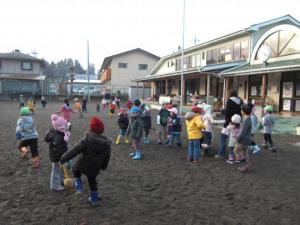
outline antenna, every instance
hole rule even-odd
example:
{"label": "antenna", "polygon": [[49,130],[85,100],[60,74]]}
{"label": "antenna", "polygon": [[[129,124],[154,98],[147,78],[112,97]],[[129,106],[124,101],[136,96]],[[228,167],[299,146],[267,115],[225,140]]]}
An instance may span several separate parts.
{"label": "antenna", "polygon": [[31,53],[35,58],[38,54],[38,53],[34,48]]}
{"label": "antenna", "polygon": [[197,35],[194,35],[196,36],[192,39],[189,40],[195,44],[193,45],[197,45],[200,41],[200,39],[197,39]]}

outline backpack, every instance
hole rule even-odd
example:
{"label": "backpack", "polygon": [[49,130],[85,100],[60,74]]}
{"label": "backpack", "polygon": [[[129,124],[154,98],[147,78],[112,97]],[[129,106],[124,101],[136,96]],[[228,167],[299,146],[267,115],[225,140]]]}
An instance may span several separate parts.
{"label": "backpack", "polygon": [[168,111],[164,110],[163,110],[160,115],[160,125],[165,126],[167,125],[167,122],[169,115]]}

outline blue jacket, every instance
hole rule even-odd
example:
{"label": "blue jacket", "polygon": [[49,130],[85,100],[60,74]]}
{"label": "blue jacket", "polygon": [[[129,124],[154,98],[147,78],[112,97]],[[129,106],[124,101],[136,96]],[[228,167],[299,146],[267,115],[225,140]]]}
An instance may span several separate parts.
{"label": "blue jacket", "polygon": [[17,123],[16,132],[16,136],[17,140],[25,140],[34,139],[38,138],[38,133],[37,133],[33,119],[31,116],[22,116],[18,119]]}
{"label": "blue jacket", "polygon": [[274,119],[273,118],[271,115],[272,114],[267,113],[262,119],[262,124],[264,129],[264,133],[271,134],[273,130],[274,123]]}
{"label": "blue jacket", "polygon": [[250,145],[252,141],[251,137],[252,125],[251,117],[249,115],[243,122],[241,128],[241,130],[237,138],[237,142],[244,145]]}

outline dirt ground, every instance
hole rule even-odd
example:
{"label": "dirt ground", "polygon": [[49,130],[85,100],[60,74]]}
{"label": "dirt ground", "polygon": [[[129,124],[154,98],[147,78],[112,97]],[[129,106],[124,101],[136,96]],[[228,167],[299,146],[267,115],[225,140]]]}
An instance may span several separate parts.
{"label": "dirt ground", "polygon": [[[16,102],[1,102],[0,103],[0,153],[0,225],[47,225],[76,225],[80,224],[99,225],[194,225],[198,224],[219,225],[296,225],[300,224],[300,175],[300,148],[292,144],[300,141],[299,136],[287,135],[273,136],[279,153],[272,153],[265,149],[260,156],[251,157],[255,165],[249,174],[242,174],[236,169],[237,165],[228,165],[223,160],[206,157],[197,166],[184,160],[187,154],[187,140],[185,130],[182,135],[185,145],[181,148],[166,148],[157,144],[155,130],[151,134],[151,144],[142,146],[143,157],[142,161],[133,161],[129,156],[129,145],[113,145],[111,158],[108,169],[100,174],[97,179],[99,191],[102,197],[99,207],[90,207],[87,201],[89,190],[86,177],[83,177],[84,192],[80,197],[68,192],[56,193],[49,189],[51,166],[48,155],[48,146],[43,140],[44,134],[50,126],[50,115],[60,107],[61,103],[49,103],[44,111],[39,103],[34,117],[40,137],[39,142],[39,147],[41,158],[41,165],[40,169],[34,169],[29,165],[30,159],[21,160],[16,149],[15,128],[18,115],[18,106]],[[82,119],[73,114],[72,121],[72,134],[69,147],[73,146],[80,138],[88,127],[89,121],[92,115],[97,114],[104,119],[106,126],[105,135],[115,139],[117,132],[116,118],[109,120],[106,112],[96,113],[96,109],[95,104],[88,104],[89,113]],[[216,128],[213,150],[217,150],[218,142],[218,133]],[[257,141],[261,144],[261,135],[257,135]],[[153,117],[158,112],[153,111]]]}

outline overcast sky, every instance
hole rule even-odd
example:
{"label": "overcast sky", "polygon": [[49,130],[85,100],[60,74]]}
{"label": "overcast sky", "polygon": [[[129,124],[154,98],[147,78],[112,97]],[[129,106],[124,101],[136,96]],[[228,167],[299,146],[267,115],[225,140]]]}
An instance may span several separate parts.
{"label": "overcast sky", "polygon": [[[85,68],[87,64],[86,41],[90,40],[90,62],[95,64],[97,71],[102,63],[104,57],[139,47],[161,57],[175,51],[182,42],[182,12],[183,0],[25,0],[6,0],[1,2],[0,11],[1,31],[0,52],[9,52],[16,48],[25,53],[30,53],[35,49],[38,53],[38,57],[44,58],[48,61],[57,61],[64,58],[78,59]],[[258,23],[288,14],[300,20],[300,0],[292,0],[277,1],[273,0],[254,0],[250,1],[240,0],[211,0],[207,1],[197,0],[186,0],[186,14],[185,47],[193,46],[195,36],[202,42],[248,27],[253,24]]]}

